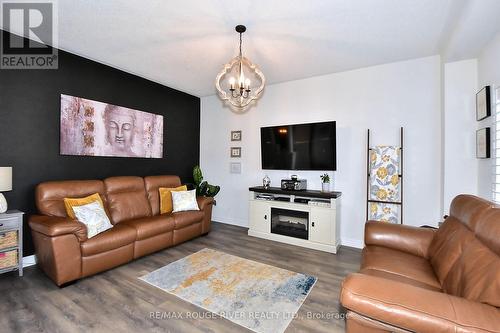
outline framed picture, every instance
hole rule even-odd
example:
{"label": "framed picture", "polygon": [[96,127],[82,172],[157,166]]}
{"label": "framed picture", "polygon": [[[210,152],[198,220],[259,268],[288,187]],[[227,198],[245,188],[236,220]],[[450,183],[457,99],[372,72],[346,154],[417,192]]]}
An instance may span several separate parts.
{"label": "framed picture", "polygon": [[490,158],[490,129],[491,128],[487,127],[476,131],[476,157],[479,158]]}
{"label": "framed picture", "polygon": [[240,130],[238,131],[231,131],[231,141],[241,141],[242,139],[242,131]]}
{"label": "framed picture", "polygon": [[240,158],[241,156],[241,147],[231,147],[230,150],[230,157],[235,158]]}
{"label": "framed picture", "polygon": [[231,162],[230,165],[230,173],[233,174],[241,174],[241,163],[239,162]]}
{"label": "framed picture", "polygon": [[484,119],[490,116],[491,114],[491,105],[490,90],[490,86],[485,86],[484,88],[479,91],[476,95],[476,120],[479,121]]}
{"label": "framed picture", "polygon": [[164,120],[163,116],[106,103],[62,94],[61,99],[60,122],[60,155],[96,156],[152,158],[163,158],[163,130]]}

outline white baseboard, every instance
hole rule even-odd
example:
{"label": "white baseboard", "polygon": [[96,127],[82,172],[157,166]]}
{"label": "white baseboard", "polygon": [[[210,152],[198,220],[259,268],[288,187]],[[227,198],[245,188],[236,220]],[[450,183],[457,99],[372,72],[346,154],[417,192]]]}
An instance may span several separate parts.
{"label": "white baseboard", "polygon": [[218,222],[222,223],[227,224],[248,228],[249,225],[247,220],[241,219],[229,218],[213,216],[212,219],[214,222]]}
{"label": "white baseboard", "polygon": [[24,268],[35,265],[36,263],[36,259],[35,255],[31,255],[29,256],[23,257],[23,268]]}
{"label": "white baseboard", "polygon": [[352,247],[354,248],[363,249],[364,245],[364,241],[363,240],[348,238],[342,238],[341,240],[341,244],[344,246]]}

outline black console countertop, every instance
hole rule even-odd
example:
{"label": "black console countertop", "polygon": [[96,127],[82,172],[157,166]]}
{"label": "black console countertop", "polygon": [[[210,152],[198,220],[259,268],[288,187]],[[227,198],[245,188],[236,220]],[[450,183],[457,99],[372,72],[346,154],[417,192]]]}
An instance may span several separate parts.
{"label": "black console countertop", "polygon": [[258,186],[254,187],[249,187],[249,191],[264,193],[279,194],[292,195],[310,197],[327,199],[338,198],[340,197],[342,193],[333,191],[334,192],[324,192],[316,190],[297,190],[299,191],[291,190],[284,190],[280,188],[274,187],[265,188],[262,186]]}

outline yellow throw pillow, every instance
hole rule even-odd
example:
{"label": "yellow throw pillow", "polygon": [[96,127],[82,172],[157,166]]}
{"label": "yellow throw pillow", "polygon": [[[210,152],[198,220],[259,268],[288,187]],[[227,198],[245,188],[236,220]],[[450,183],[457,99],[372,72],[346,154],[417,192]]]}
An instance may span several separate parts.
{"label": "yellow throw pillow", "polygon": [[64,202],[66,211],[68,216],[73,219],[77,218],[76,217],[72,207],[85,205],[98,201],[102,208],[104,208],[103,202],[99,194],[97,193],[96,193],[89,196],[82,198],[64,198]]}
{"label": "yellow throw pillow", "polygon": [[160,214],[168,214],[172,212],[173,210],[172,196],[171,192],[174,191],[187,191],[187,185],[183,185],[175,188],[159,188],[160,202]]}

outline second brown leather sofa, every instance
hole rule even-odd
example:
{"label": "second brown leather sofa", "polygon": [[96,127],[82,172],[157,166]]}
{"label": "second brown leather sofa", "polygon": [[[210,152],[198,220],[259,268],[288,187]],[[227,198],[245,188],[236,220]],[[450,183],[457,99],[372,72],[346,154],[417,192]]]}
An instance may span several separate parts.
{"label": "second brown leather sofa", "polygon": [[[36,251],[37,263],[58,286],[123,264],[140,257],[183,242],[203,234],[207,234],[210,230],[213,198],[197,197],[200,211],[191,211],[160,215],[160,202],[158,188],[163,187],[171,188],[181,186],[180,178],[176,176],[150,176],[145,178],[137,177],[113,177],[102,180],[64,181],[46,182],[38,185],[36,189],[36,204],[40,215],[31,216],[29,220]],[[64,198],[75,198],[88,196],[95,193],[100,194],[113,227],[87,240],[86,225],[68,217],[64,205]]]}
{"label": "second brown leather sofa", "polygon": [[470,195],[459,195],[453,201],[450,208],[450,215],[438,230],[368,221],[365,227],[365,244],[360,272],[349,276],[344,280],[341,293],[341,303],[348,311],[346,326],[348,333],[417,332],[433,333],[438,332],[500,332],[500,209],[490,202]]}

